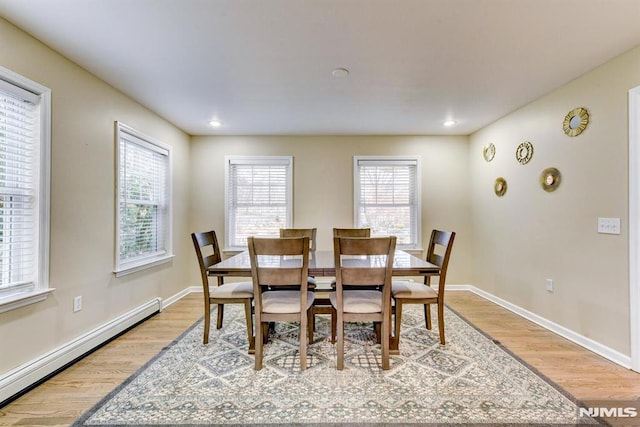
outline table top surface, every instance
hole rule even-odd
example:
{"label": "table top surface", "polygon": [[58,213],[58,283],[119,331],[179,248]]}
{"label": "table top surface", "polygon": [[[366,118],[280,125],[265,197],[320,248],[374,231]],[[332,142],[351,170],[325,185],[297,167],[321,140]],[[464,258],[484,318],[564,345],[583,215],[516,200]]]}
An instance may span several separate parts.
{"label": "table top surface", "polygon": [[[439,274],[440,270],[438,266],[412,255],[407,252],[400,250],[396,250],[394,258],[393,276],[415,276]],[[248,251],[244,251],[208,268],[210,274],[224,276],[251,276],[251,270],[250,260]],[[311,251],[309,261],[309,274],[313,276],[335,276],[334,254],[333,251]],[[380,257],[350,257],[342,261],[354,266],[380,266]],[[294,259],[288,259],[280,257],[273,257],[272,262],[276,262],[280,264],[288,262],[298,262]]]}

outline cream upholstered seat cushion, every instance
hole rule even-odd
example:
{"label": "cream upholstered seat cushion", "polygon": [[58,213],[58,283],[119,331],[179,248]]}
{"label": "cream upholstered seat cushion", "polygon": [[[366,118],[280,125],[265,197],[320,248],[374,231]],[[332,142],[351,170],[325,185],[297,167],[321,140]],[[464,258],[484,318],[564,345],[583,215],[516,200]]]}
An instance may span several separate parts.
{"label": "cream upholstered seat cushion", "polygon": [[415,299],[420,299],[437,298],[438,295],[436,291],[429,287],[421,283],[406,281],[392,281],[392,294],[394,298]]}
{"label": "cream upholstered seat cushion", "polygon": [[230,282],[222,285],[223,286],[210,287],[210,298],[242,298],[253,297],[253,286],[252,282]]}
{"label": "cream upholstered seat cushion", "polygon": [[[343,293],[343,311],[346,313],[376,313],[382,311],[382,292],[374,290],[345,290]],[[337,308],[337,298],[335,292],[330,292],[330,300],[333,306]]]}
{"label": "cream upholstered seat cushion", "polygon": [[[276,291],[268,291],[262,293],[262,311],[266,313],[296,313],[300,312],[300,291],[280,290]],[[307,295],[307,306],[305,311],[309,309],[312,305],[314,300],[314,293],[308,290]]]}

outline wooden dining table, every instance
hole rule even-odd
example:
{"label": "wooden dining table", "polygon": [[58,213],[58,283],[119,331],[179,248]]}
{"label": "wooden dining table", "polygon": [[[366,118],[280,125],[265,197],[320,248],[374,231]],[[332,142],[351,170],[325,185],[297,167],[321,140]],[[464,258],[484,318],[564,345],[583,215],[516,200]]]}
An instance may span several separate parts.
{"label": "wooden dining table", "polygon": [[[427,261],[402,250],[395,250],[392,276],[427,276],[440,274],[440,267]],[[251,265],[248,251],[243,251],[209,267],[208,272],[210,276],[233,277],[251,277]],[[310,252],[309,259],[309,276],[318,277],[335,277],[336,272],[333,251],[326,251],[319,250]],[[346,262],[352,265],[371,266],[378,266],[375,257],[354,257],[341,261]],[[331,289],[325,289],[317,288],[315,294],[315,304],[330,307],[328,294]],[[297,264],[300,260],[284,257],[272,257],[265,262]],[[399,354],[398,341],[394,336],[390,336],[390,354]]]}
{"label": "wooden dining table", "polygon": [[[419,276],[438,275],[441,269],[437,266],[402,250],[396,250],[394,257],[393,276]],[[251,277],[251,265],[248,251],[243,251],[212,266],[208,269],[210,276],[237,277]],[[316,277],[335,277],[335,272],[334,255],[333,251],[325,251],[319,250],[310,252],[309,259],[309,275]],[[354,258],[352,261],[364,264],[372,260]]]}

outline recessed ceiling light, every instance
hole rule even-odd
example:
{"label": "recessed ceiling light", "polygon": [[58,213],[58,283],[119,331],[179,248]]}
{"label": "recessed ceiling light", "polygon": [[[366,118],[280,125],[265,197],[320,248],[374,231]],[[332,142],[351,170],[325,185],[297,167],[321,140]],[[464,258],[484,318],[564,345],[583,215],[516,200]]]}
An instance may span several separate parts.
{"label": "recessed ceiling light", "polygon": [[449,127],[455,125],[457,122],[454,120],[448,120],[444,122],[443,125]]}
{"label": "recessed ceiling light", "polygon": [[349,70],[345,68],[336,68],[332,70],[332,76],[338,78],[340,78],[345,77],[349,75]]}
{"label": "recessed ceiling light", "polygon": [[214,127],[220,127],[221,125],[221,123],[220,122],[216,120],[212,120],[209,124]]}

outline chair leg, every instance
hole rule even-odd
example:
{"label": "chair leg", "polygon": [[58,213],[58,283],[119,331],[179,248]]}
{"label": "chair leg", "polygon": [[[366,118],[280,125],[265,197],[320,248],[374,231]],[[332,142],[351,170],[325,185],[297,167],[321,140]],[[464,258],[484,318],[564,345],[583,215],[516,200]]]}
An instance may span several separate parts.
{"label": "chair leg", "polygon": [[248,339],[249,347],[249,352],[250,354],[254,352],[255,348],[253,325],[252,304],[251,300],[247,300],[244,304]]}
{"label": "chair leg", "polygon": [[373,326],[375,335],[376,337],[376,343],[380,344],[382,342],[381,339],[381,323],[379,322],[374,322]]}
{"label": "chair leg", "polygon": [[264,330],[259,313],[256,317],[256,322],[255,353],[255,361],[254,370],[262,370],[263,346],[263,334]]}
{"label": "chair leg", "polygon": [[331,344],[335,344],[336,340],[337,318],[337,311],[332,306],[331,317]]}
{"label": "chair leg", "polygon": [[342,315],[338,314],[337,317],[337,370],[344,370],[344,327]]}
{"label": "chair leg", "polygon": [[217,329],[221,329],[222,328],[224,313],[224,305],[222,304],[218,304],[217,322],[216,327]]}
{"label": "chair leg", "polygon": [[299,338],[300,342],[300,370],[306,370],[307,366],[307,334],[309,310],[307,310],[307,313],[301,313],[300,318]]}
{"label": "chair leg", "polygon": [[390,325],[388,319],[382,320],[382,334],[381,338],[382,350],[382,370],[390,370]]}
{"label": "chair leg", "polygon": [[267,323],[263,323],[262,325],[263,337],[263,344],[269,343],[268,342],[268,340],[269,334],[271,330],[271,324]]}
{"label": "chair leg", "polygon": [[395,323],[394,334],[397,348],[399,349],[400,335],[401,324],[402,318],[402,303],[400,300],[396,300],[395,303]]}
{"label": "chair leg", "polygon": [[210,301],[205,301],[204,314],[204,327],[203,340],[203,344],[208,344],[209,334],[210,330],[210,326],[211,306],[209,302]]}
{"label": "chair leg", "polygon": [[314,323],[315,315],[313,306],[308,310],[307,314],[307,318],[308,336],[309,342],[311,345],[314,341],[314,335],[315,321]]}
{"label": "chair leg", "polygon": [[424,308],[426,327],[429,330],[433,329],[432,328],[432,322],[431,317],[430,304],[424,304]]}
{"label": "chair leg", "polygon": [[442,302],[438,300],[438,321],[440,340],[441,345],[445,345],[445,338],[444,317],[444,306]]}

